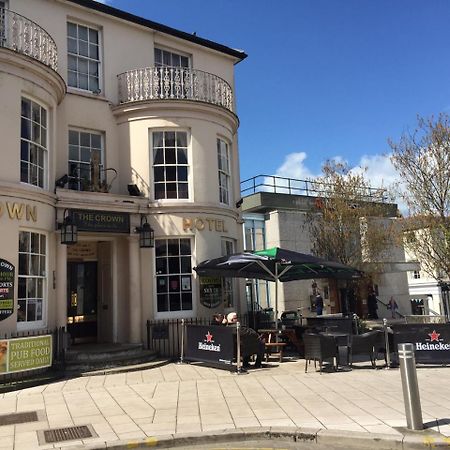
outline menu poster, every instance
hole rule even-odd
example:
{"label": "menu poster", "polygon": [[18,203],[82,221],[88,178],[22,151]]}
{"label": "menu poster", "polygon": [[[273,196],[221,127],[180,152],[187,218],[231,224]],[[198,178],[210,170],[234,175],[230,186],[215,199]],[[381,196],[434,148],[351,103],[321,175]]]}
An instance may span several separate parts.
{"label": "menu poster", "polygon": [[15,269],[13,265],[4,259],[0,259],[0,321],[4,320],[13,314],[14,308],[14,291]]}

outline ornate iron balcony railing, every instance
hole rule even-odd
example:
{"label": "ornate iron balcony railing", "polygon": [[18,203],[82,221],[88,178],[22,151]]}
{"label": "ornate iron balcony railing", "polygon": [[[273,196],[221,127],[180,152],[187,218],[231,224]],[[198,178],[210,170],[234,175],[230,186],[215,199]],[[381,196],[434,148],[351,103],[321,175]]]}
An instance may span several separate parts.
{"label": "ornate iron balcony railing", "polygon": [[206,72],[190,68],[168,67],[148,67],[128,71],[118,75],[119,87],[119,102],[123,103],[139,101],[160,100],[187,100],[203,102],[220,106],[233,112],[233,94],[230,85],[220,77]]}
{"label": "ornate iron balcony railing", "polygon": [[45,30],[34,22],[12,11],[0,8],[0,46],[28,56],[42,63],[56,71],[57,69],[57,48],[54,40]]}

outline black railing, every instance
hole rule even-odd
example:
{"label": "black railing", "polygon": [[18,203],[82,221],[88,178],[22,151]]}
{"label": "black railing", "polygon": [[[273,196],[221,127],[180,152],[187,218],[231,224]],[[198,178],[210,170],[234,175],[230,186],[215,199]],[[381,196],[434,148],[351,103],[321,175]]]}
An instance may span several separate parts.
{"label": "black railing", "polygon": [[[182,319],[163,319],[161,320],[147,320],[146,328],[147,330],[147,349],[156,351],[159,356],[177,359],[180,355],[181,345]],[[211,320],[200,318],[190,318],[184,319],[185,324],[206,325],[211,324]]]}
{"label": "black railing", "polygon": [[[162,319],[160,320],[147,320],[146,326],[147,338],[147,349],[156,351],[159,356],[176,359],[180,357],[181,349],[182,319]],[[208,325],[212,324],[212,319],[200,318],[188,318],[184,320],[186,325],[188,324],[199,325]],[[248,317],[245,313],[240,319],[240,325],[247,326],[249,322]]]}
{"label": "black railing", "polygon": [[[305,196],[312,197],[326,197],[334,192],[332,184],[311,180],[305,180],[269,175],[257,175],[257,176],[241,181],[241,196],[245,197],[256,193],[263,192]],[[388,202],[387,192],[385,189],[381,189],[362,186],[358,196],[358,201],[383,202]]]}
{"label": "black railing", "polygon": [[[392,312],[394,316],[394,318],[400,318],[398,319],[405,318],[405,316],[394,309],[394,310],[390,312]],[[388,304],[377,298],[377,303],[378,303],[384,306],[387,310],[391,310]]]}

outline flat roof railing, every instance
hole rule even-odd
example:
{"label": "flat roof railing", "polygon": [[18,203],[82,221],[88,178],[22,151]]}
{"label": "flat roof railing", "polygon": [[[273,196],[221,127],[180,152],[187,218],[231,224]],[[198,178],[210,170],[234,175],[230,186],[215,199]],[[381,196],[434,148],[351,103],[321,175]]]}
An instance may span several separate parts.
{"label": "flat roof railing", "polygon": [[[332,185],[325,183],[312,180],[305,180],[283,177],[272,175],[258,175],[251,178],[241,181],[241,196],[244,197],[257,193],[264,192],[315,197],[322,197],[333,192]],[[367,188],[363,187],[364,191],[361,196],[363,200],[379,202],[388,202],[387,190],[379,188]]]}

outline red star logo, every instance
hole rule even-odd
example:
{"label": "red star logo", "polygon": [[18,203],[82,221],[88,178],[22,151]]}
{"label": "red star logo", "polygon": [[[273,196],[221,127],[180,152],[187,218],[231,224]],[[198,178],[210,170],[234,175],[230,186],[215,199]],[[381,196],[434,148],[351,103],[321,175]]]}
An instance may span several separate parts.
{"label": "red star logo", "polygon": [[435,341],[439,341],[439,339],[440,333],[437,333],[434,329],[433,332],[428,334],[430,336],[431,340],[431,342]]}
{"label": "red star logo", "polygon": [[207,343],[208,342],[213,342],[213,335],[208,331],[209,332],[205,335]]}

